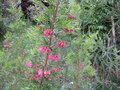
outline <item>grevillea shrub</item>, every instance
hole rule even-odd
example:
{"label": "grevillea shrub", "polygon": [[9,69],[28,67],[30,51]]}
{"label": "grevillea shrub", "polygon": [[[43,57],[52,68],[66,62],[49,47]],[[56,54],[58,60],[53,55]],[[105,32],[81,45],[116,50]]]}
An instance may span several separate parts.
{"label": "grevillea shrub", "polygon": [[[35,81],[39,84],[41,89],[46,89],[46,87],[49,87],[50,89],[49,84],[52,84],[48,82],[50,81],[55,82],[55,81],[61,77],[62,77],[62,70],[64,65],[62,65],[63,60],[64,60],[62,55],[61,52],[58,51],[64,49],[67,47],[67,42],[68,41],[64,40],[64,37],[62,38],[61,39],[58,31],[58,35],[56,29],[58,28],[55,28],[57,18],[58,10],[60,3],[60,1],[58,0],[55,4],[55,11],[52,13],[50,14],[53,14],[52,26],[51,28],[47,28],[43,31],[42,35],[43,37],[46,41],[46,43],[43,42],[43,45],[39,46],[38,51],[39,54],[40,52],[41,61],[40,63],[36,63],[36,61],[33,65],[32,61],[28,61],[26,64],[27,67],[33,69],[29,78],[31,78],[31,80]],[[72,29],[71,31],[70,29],[70,33],[73,33]],[[61,88],[58,86],[57,86],[57,87]],[[46,83],[47,80],[47,85]],[[26,72],[28,72],[27,70]]]}
{"label": "grevillea shrub", "polygon": [[[95,39],[97,39],[97,33],[92,34],[88,35],[80,34],[80,28],[77,27],[77,23],[76,25],[72,24],[75,22],[80,22],[76,20],[77,18],[78,17],[74,14],[72,13],[65,15],[67,16],[67,20],[66,18],[65,22],[68,21],[68,26],[64,26],[64,28],[56,27],[59,26],[59,13],[60,15],[59,9],[60,1],[58,0],[58,3],[57,1],[55,11],[53,14],[53,20],[51,28],[46,28],[42,33],[46,41],[46,44],[41,45],[39,48],[39,53],[41,53],[43,58],[45,59],[41,60],[43,62],[36,71],[37,74],[33,75],[32,80],[34,80],[38,82],[41,86],[42,88],[46,88],[47,87],[45,86],[49,84],[46,84],[45,85],[46,79],[48,83],[50,79],[53,83],[57,78],[58,80],[63,78],[67,79],[65,80],[63,79],[63,84],[61,87],[62,89],[69,88],[78,90],[80,89],[84,89],[86,86],[87,88],[90,87],[92,85],[90,79],[89,81],[90,77],[95,76],[95,70],[91,65],[90,58],[91,60],[91,52],[93,52],[95,48],[94,49],[95,43]],[[65,53],[61,51],[64,50],[66,49],[65,57],[63,54]],[[84,86],[82,85],[86,82],[88,82],[89,83]],[[73,84],[69,87],[65,86],[66,85],[70,86],[68,85]],[[68,79],[69,82],[65,83],[67,82],[65,81]],[[69,25],[71,26],[73,27],[69,27]],[[68,71],[67,73],[65,72]],[[84,78],[87,77],[89,78]],[[61,7],[60,9],[62,9]],[[58,19],[58,23],[57,21]],[[63,22],[64,24],[64,20]],[[58,16],[57,15],[58,13]],[[61,24],[62,26],[62,23]],[[58,73],[60,74],[57,74]],[[67,76],[64,76],[65,75]]]}

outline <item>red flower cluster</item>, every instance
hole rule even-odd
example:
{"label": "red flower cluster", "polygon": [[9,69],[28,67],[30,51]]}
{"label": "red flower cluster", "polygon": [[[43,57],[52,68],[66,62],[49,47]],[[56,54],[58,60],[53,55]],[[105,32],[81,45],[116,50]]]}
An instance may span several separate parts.
{"label": "red flower cluster", "polygon": [[65,29],[64,28],[64,32],[67,33],[73,34],[74,33],[74,29],[69,29],[71,30]]}
{"label": "red flower cluster", "polygon": [[51,74],[51,71],[49,70],[43,70],[39,68],[38,67],[37,74],[32,76],[31,79],[33,80],[40,81],[38,80],[44,77],[48,78],[50,80],[51,79],[49,75]]}
{"label": "red flower cluster", "polygon": [[47,46],[40,46],[39,48],[39,52],[47,52],[47,53],[51,52],[51,49]]}
{"label": "red flower cluster", "polygon": [[43,70],[39,68],[38,69],[37,73],[38,71],[37,75],[41,77],[43,77],[43,75],[50,75],[51,73],[51,71],[49,70]]}
{"label": "red flower cluster", "polygon": [[51,71],[49,70],[44,70],[44,75],[50,75],[51,73]]}
{"label": "red flower cluster", "polygon": [[67,43],[66,41],[61,40],[58,42],[56,42],[56,47],[60,47],[65,48]]}
{"label": "red flower cluster", "polygon": [[60,54],[51,54],[47,57],[50,59],[58,61],[61,59],[60,56]]}
{"label": "red flower cluster", "polygon": [[47,29],[44,31],[44,35],[49,37],[52,38],[54,34],[54,30],[48,29]]}
{"label": "red flower cluster", "polygon": [[[32,80],[40,81],[39,80],[40,78],[44,78],[45,77],[49,79],[50,81],[52,77],[50,75],[52,71],[55,72],[60,72],[63,70],[60,68],[54,68],[56,67],[52,68],[51,70],[43,70],[39,68],[38,67],[37,74],[35,75],[33,75]],[[47,52],[47,58],[48,56],[47,60],[50,59],[54,61],[60,61],[61,59],[61,57],[59,53],[57,54],[52,54],[50,53],[51,51],[50,47],[44,45],[39,47],[39,52]],[[51,43],[54,34],[54,30],[52,29],[47,29],[44,31],[44,35],[51,38],[49,38],[50,40]],[[67,42],[65,40],[61,40],[58,42],[56,42],[56,47],[63,48],[65,48],[67,46]],[[29,63],[28,61],[27,66],[30,67],[32,66],[30,61]],[[71,30],[68,31],[71,33],[73,33],[75,31],[71,29]],[[61,72],[59,76],[56,77],[60,77],[62,75]],[[44,66],[46,66],[46,61],[45,64]],[[50,45],[51,47],[51,44]]]}
{"label": "red flower cluster", "polygon": [[77,18],[76,17],[76,15],[72,13],[71,12],[68,16],[68,18],[73,19]]}

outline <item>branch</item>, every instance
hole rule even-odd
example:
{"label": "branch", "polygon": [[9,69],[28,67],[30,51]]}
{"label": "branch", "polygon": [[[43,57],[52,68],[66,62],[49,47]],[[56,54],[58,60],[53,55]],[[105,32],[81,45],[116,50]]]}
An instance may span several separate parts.
{"label": "branch", "polygon": [[56,8],[55,12],[53,16],[53,25],[52,29],[54,29],[54,26],[56,22],[56,20],[58,9],[60,2],[60,0],[58,0],[56,4]]}
{"label": "branch", "polygon": [[112,37],[113,45],[116,46],[116,41],[115,30],[115,26],[114,17],[112,15],[111,17],[112,29]]}

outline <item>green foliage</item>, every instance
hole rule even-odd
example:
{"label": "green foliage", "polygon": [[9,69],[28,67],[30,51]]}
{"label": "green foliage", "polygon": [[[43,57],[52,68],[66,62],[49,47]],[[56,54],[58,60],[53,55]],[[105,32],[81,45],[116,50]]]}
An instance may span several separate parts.
{"label": "green foliage", "polygon": [[[77,37],[77,38],[71,41],[73,42],[71,46],[70,48],[69,46],[69,50],[70,50],[68,54],[67,55],[66,60],[66,64],[70,66],[66,67],[68,68],[68,73],[69,71],[68,75],[70,79],[71,78],[74,80],[72,81],[70,82],[74,82],[75,85],[75,83],[77,74],[79,75],[77,79],[83,78],[86,82],[88,82],[90,81],[86,79],[87,76],[91,77],[97,75],[95,74],[95,70],[92,66],[91,59],[92,59],[91,55],[92,57],[91,52],[95,51],[94,50],[96,45],[95,41],[97,38],[97,33],[92,33],[94,34],[90,34],[89,36],[83,34],[82,36],[82,34]],[[79,85],[81,86],[84,82],[83,80],[79,80]],[[87,86],[88,85],[84,86],[87,87]],[[83,89],[82,87],[81,89]],[[73,49],[70,49],[71,48]]]}

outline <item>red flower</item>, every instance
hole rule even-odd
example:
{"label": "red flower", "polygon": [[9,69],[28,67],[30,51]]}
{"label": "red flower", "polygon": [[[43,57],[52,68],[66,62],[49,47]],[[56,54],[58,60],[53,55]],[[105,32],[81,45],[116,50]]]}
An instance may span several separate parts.
{"label": "red flower", "polygon": [[83,69],[85,66],[85,64],[81,63],[79,65],[80,69]]}
{"label": "red flower", "polygon": [[37,76],[42,77],[43,77],[43,73],[46,77],[46,75],[50,75],[51,74],[51,70],[43,70],[39,68],[38,67],[37,73],[38,71]]}
{"label": "red flower", "polygon": [[52,54],[47,57],[50,59],[59,61],[60,59],[60,54]]}
{"label": "red flower", "polygon": [[69,32],[69,33],[73,34],[71,33],[74,33],[74,29],[70,29]]}
{"label": "red flower", "polygon": [[50,75],[51,73],[51,71],[49,70],[44,70],[44,75]]}
{"label": "red flower", "polygon": [[[51,71],[50,70],[42,70],[42,69],[38,68],[37,73],[36,75],[33,75],[31,77],[32,80],[39,81],[39,79],[44,78],[44,77],[48,78],[50,80],[51,79],[49,75],[51,74]],[[43,76],[45,76],[43,77]]]}
{"label": "red flower", "polygon": [[37,75],[42,77],[43,75],[43,70],[39,68],[38,67],[37,74]]}
{"label": "red flower", "polygon": [[60,42],[56,42],[56,47],[60,47],[65,48],[66,46],[66,41],[61,40]]}
{"label": "red flower", "polygon": [[76,17],[76,15],[72,13],[71,12],[68,16],[68,18],[73,19],[77,18]]}
{"label": "red flower", "polygon": [[69,29],[71,30],[65,29],[64,28],[64,32],[67,33],[73,34],[74,33],[74,29]]}
{"label": "red flower", "polygon": [[6,40],[4,43],[3,41],[3,48],[7,49],[8,47],[9,49],[9,44]]}
{"label": "red flower", "polygon": [[28,67],[32,67],[33,66],[32,61],[30,61],[26,63],[27,68]]}
{"label": "red flower", "polygon": [[59,72],[63,69],[61,68],[59,68],[53,67],[52,70],[54,72]]}
{"label": "red flower", "polygon": [[44,31],[44,35],[49,37],[52,38],[54,34],[54,30],[48,29],[47,29]]}
{"label": "red flower", "polygon": [[39,52],[45,52],[49,53],[51,50],[48,46],[40,46],[39,48]]}

